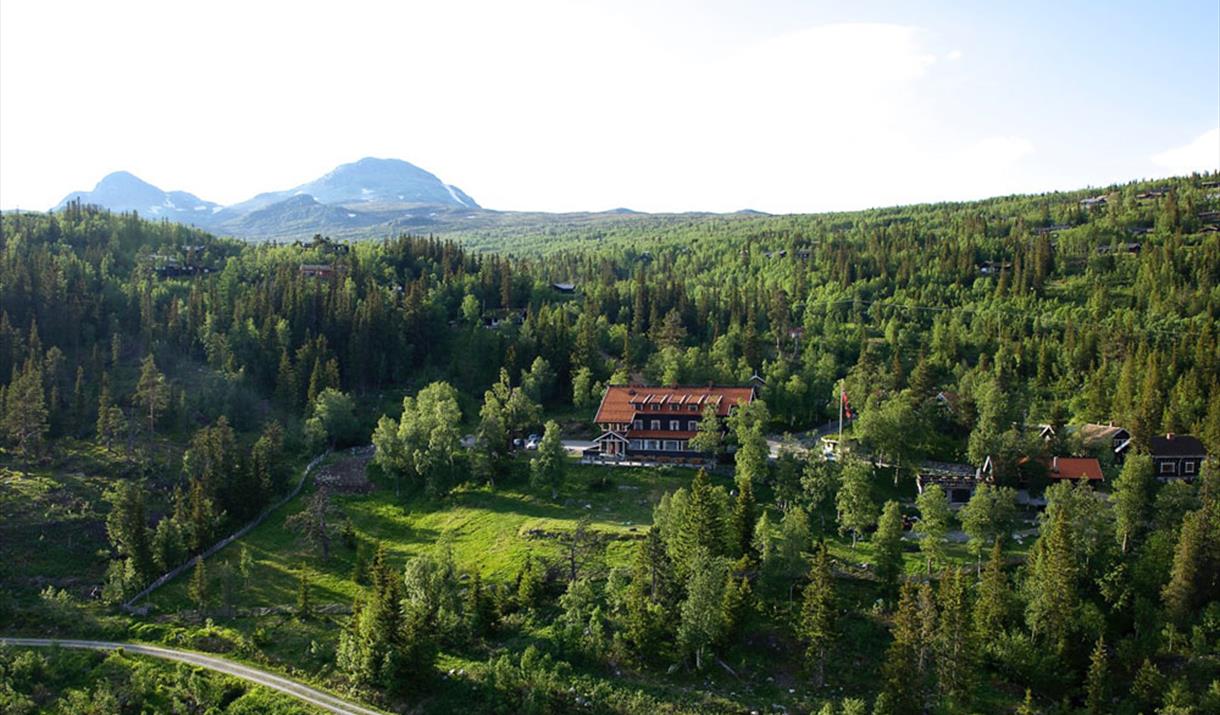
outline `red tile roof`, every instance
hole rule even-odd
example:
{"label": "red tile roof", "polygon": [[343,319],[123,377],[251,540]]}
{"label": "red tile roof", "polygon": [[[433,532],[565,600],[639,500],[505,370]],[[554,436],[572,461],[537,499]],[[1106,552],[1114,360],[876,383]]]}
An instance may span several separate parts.
{"label": "red tile roof", "polygon": [[[594,421],[600,424],[632,422],[638,410],[642,417],[652,417],[663,418],[667,415],[700,415],[707,404],[716,404],[718,416],[727,416],[732,407],[740,403],[750,403],[754,398],[754,387],[694,386],[651,387],[623,385],[608,386]],[[670,409],[671,404],[681,405],[684,409],[677,411]],[[696,408],[693,412],[687,407],[693,403]],[[653,405],[660,405],[662,409],[654,409]]]}
{"label": "red tile roof", "polygon": [[1086,458],[1052,457],[1049,467],[1049,479],[1084,479],[1092,481],[1099,481],[1103,479],[1100,464],[1096,458]]}

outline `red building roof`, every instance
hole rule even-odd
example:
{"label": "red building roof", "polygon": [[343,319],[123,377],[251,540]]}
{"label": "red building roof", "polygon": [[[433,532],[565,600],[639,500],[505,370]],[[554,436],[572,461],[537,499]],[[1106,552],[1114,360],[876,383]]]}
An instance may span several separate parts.
{"label": "red building roof", "polygon": [[1053,457],[1049,465],[1048,476],[1052,479],[1083,479],[1091,481],[1101,481],[1103,477],[1100,465],[1096,458],[1085,458]]}
{"label": "red building roof", "polygon": [[627,423],[632,421],[638,413],[641,417],[689,416],[700,416],[708,404],[715,405],[718,416],[725,417],[736,404],[753,402],[755,392],[753,387],[696,386],[651,387],[623,385],[611,385],[607,389],[594,420],[600,424]]}

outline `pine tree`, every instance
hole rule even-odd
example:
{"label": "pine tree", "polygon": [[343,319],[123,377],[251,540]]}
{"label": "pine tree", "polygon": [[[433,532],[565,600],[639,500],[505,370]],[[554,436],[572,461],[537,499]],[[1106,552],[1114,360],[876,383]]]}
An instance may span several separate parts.
{"label": "pine tree", "polygon": [[241,546],[239,554],[239,565],[238,569],[244,585],[248,587],[250,578],[253,572],[254,564],[252,552],[244,542]]}
{"label": "pine tree", "polygon": [[31,358],[9,386],[6,392],[4,415],[5,432],[16,445],[19,452],[27,458],[34,457],[40,453],[49,427],[44,387],[42,381],[42,373],[37,361]]}
{"label": "pine tree", "polygon": [[883,669],[884,682],[883,689],[891,713],[895,715],[914,715],[923,711],[923,674],[920,661],[921,641],[921,622],[919,610],[917,588],[908,581],[902,585],[897,609],[892,630],[893,640],[886,653]]}
{"label": "pine tree", "polygon": [[203,558],[197,556],[188,589],[191,600],[195,605],[201,615],[208,605],[209,597],[209,583]]}
{"label": "pine tree", "polygon": [[357,683],[367,685],[379,684],[385,687],[397,687],[403,675],[404,659],[402,654],[404,634],[401,600],[400,579],[396,578],[388,562],[388,553],[383,542],[378,547],[370,571],[371,585],[365,596],[357,597],[347,628],[341,633],[336,655],[337,665]]}
{"label": "pine tree", "polygon": [[886,503],[876,531],[872,538],[875,571],[885,593],[891,597],[896,593],[898,581],[903,569],[902,544],[902,519],[898,502],[891,500]]}
{"label": "pine tree", "polygon": [[552,420],[546,423],[543,437],[538,446],[537,456],[530,461],[530,475],[531,485],[537,488],[549,487],[552,499],[556,499],[566,473],[567,461],[558,424]]}
{"label": "pine tree", "polygon": [[301,392],[296,371],[293,365],[288,351],[284,349],[281,353],[276,375],[275,388],[275,399],[283,406],[291,409],[299,406]]}
{"label": "pine tree", "polygon": [[1119,540],[1122,553],[1126,554],[1131,543],[1143,531],[1148,515],[1153,468],[1151,458],[1142,454],[1136,454],[1127,458],[1118,478],[1114,481],[1113,496],[1116,535]]}
{"label": "pine tree", "polygon": [[1026,584],[1029,594],[1026,616],[1034,638],[1050,645],[1061,655],[1069,644],[1070,633],[1075,624],[1077,597],[1077,570],[1073,556],[1066,510],[1060,509],[1055,511],[1048,524],[1044,524],[1043,533],[1035,544],[1031,561],[1031,570]]}
{"label": "pine tree", "polygon": [[724,553],[725,520],[722,506],[716,497],[715,491],[705,470],[701,469],[696,473],[691,486],[687,506],[678,536],[682,543],[681,554],[692,555],[700,549],[706,550],[710,556],[718,556]]}
{"label": "pine tree", "polygon": [[133,398],[135,403],[143,407],[147,418],[147,425],[150,437],[155,434],[155,428],[157,415],[166,409],[169,403],[169,389],[164,376],[158,369],[151,353],[142,360],[140,375]]}
{"label": "pine tree", "polygon": [[920,520],[914,525],[914,530],[921,535],[919,546],[926,559],[927,571],[930,576],[934,562],[939,564],[944,558],[944,542],[952,516],[946,495],[940,485],[932,484],[923,489],[916,501],[920,514]]}
{"label": "pine tree", "polygon": [[753,594],[749,579],[744,576],[736,577],[730,572],[725,581],[721,606],[723,624],[718,643],[728,646],[741,632],[753,607]]}
{"label": "pine tree", "polygon": [[1164,690],[1164,677],[1158,668],[1146,657],[1140,668],[1137,672],[1131,684],[1130,692],[1131,700],[1142,712],[1153,712],[1161,694]]}
{"label": "pine tree", "polygon": [[921,682],[925,684],[933,670],[939,621],[935,593],[931,581],[926,581],[919,584],[917,588],[918,615],[919,619],[918,660],[918,666]]}
{"label": "pine tree", "polygon": [[479,573],[475,570],[464,596],[462,611],[465,618],[467,628],[472,636],[481,637],[489,633],[498,619],[495,602],[483,584]]}
{"label": "pine tree", "polygon": [[938,600],[939,609],[936,648],[937,679],[941,693],[950,701],[965,709],[969,707],[969,698],[976,671],[976,652],[966,580],[961,570],[955,569],[942,576]]}
{"label": "pine tree", "polygon": [[1031,689],[1026,688],[1024,700],[1017,710],[1017,715],[1041,715],[1041,711],[1034,705]]}
{"label": "pine tree", "polygon": [[112,404],[109,388],[109,380],[104,377],[100,391],[95,429],[97,437],[104,444],[107,449],[111,448],[114,440],[124,429],[122,425],[123,418],[121,410]]}
{"label": "pine tree", "polygon": [[1196,609],[1209,594],[1213,596],[1220,587],[1220,532],[1216,526],[1220,521],[1220,501],[1210,501],[1202,507],[1187,514],[1183,521],[1174,553],[1169,582],[1165,585],[1162,594],[1167,613],[1172,621],[1180,625],[1186,625]]}
{"label": "pine tree", "polygon": [[541,599],[545,585],[545,572],[532,553],[527,553],[526,558],[517,576],[517,603],[522,609],[532,610],[540,604]]}
{"label": "pine tree", "polygon": [[72,414],[71,423],[74,436],[83,436],[86,423],[86,383],[84,366],[78,365],[76,373],[73,391]]}
{"label": "pine tree", "polygon": [[737,498],[734,503],[732,518],[733,534],[735,538],[735,553],[742,556],[753,557],[753,544],[754,528],[757,518],[757,504],[753,495],[752,479],[747,478],[739,481]]}
{"label": "pine tree", "polygon": [[1099,636],[1091,655],[1087,678],[1087,693],[1086,706],[1090,715],[1103,715],[1109,711],[1106,697],[1107,657],[1103,636]]}
{"label": "pine tree", "polygon": [[146,521],[145,496],[141,489],[128,481],[119,481],[103,496],[112,506],[106,520],[107,532],[116,551],[123,557],[129,560],[131,574],[134,582],[129,584],[138,588],[144,586],[154,575],[155,566],[149,531]]}
{"label": "pine tree", "polygon": [[831,647],[836,639],[835,624],[837,618],[834,583],[828,552],[824,543],[818,543],[809,574],[809,582],[802,595],[802,606],[797,636],[806,642],[805,661],[806,667],[813,675],[814,687],[821,687],[825,682],[825,667]]}
{"label": "pine tree", "polygon": [[722,606],[728,569],[723,557],[713,556],[703,548],[694,555],[686,589],[687,597],[681,604],[678,631],[678,640],[685,653],[694,655],[696,670],[702,669],[707,649],[720,638],[725,624]]}
{"label": "pine tree", "polygon": [[978,596],[974,606],[973,621],[975,636],[980,643],[988,643],[1004,632],[1008,621],[1009,605],[1009,589],[1006,575],[1003,570],[1003,560],[1001,542],[997,539],[979,585]]}

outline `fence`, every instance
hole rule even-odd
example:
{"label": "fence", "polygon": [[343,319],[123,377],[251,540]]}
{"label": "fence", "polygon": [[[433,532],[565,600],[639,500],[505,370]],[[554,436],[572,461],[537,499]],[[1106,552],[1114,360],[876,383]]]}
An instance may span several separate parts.
{"label": "fence", "polygon": [[209,558],[240,538],[259,525],[273,512],[297,496],[308,479],[309,475],[329,452],[325,452],[315,457],[304,469],[300,480],[293,490],[274,504],[262,511],[257,517],[235,532],[216,543],[204,551],[159,577],[143,590],[120,606],[125,612],[134,612],[136,603],[195,565],[199,560]]}

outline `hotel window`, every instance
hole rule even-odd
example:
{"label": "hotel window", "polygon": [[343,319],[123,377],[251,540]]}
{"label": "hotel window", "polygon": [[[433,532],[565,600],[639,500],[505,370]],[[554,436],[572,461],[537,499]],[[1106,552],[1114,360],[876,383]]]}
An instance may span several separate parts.
{"label": "hotel window", "polygon": [[1168,460],[1160,463],[1159,468],[1159,474],[1173,474],[1175,471],[1175,466],[1173,462]]}
{"label": "hotel window", "polygon": [[1185,461],[1183,465],[1183,472],[1186,474],[1194,474],[1196,465],[1193,461]]}
{"label": "hotel window", "polygon": [[658,449],[658,440],[645,440],[645,450],[654,451]]}
{"label": "hotel window", "polygon": [[677,441],[671,440],[664,440],[664,451],[678,451],[678,445]]}
{"label": "hotel window", "polygon": [[651,424],[650,429],[656,431],[661,429],[661,420],[651,420]]}
{"label": "hotel window", "polygon": [[678,420],[670,420],[669,425],[669,429],[672,431],[681,431],[681,422]]}
{"label": "hotel window", "polygon": [[642,430],[644,424],[643,420],[634,420],[633,424],[633,428],[638,430]]}
{"label": "hotel window", "polygon": [[637,440],[630,440],[629,447],[632,450],[641,450],[641,440],[635,439]]}
{"label": "hotel window", "polygon": [[697,422],[694,420],[689,420],[687,430],[693,431],[697,429]]}

